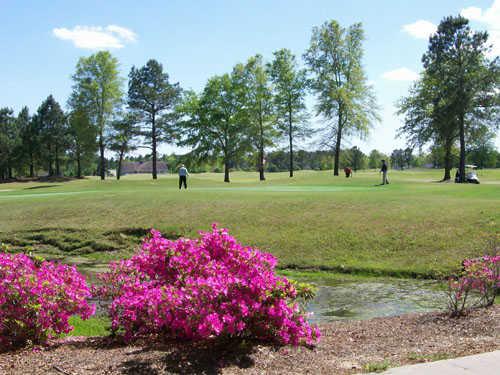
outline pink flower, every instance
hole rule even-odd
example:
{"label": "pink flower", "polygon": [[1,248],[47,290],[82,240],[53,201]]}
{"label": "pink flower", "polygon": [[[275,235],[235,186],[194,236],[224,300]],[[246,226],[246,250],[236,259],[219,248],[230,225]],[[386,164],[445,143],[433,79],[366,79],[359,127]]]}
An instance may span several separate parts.
{"label": "pink flower", "polygon": [[101,276],[104,286],[96,289],[101,296],[113,299],[109,312],[114,330],[121,328],[125,331],[125,337],[129,339],[149,334],[159,334],[170,337],[201,340],[213,335],[249,335],[256,338],[294,344],[318,342],[319,337],[300,314],[296,301],[296,291],[287,279],[275,275],[276,258],[257,249],[243,246],[224,229],[220,229],[214,224],[211,232],[201,232],[198,240],[183,239],[173,241],[162,238],[160,232],[152,231],[150,237],[145,239],[141,251],[130,259],[111,264],[111,271]]}

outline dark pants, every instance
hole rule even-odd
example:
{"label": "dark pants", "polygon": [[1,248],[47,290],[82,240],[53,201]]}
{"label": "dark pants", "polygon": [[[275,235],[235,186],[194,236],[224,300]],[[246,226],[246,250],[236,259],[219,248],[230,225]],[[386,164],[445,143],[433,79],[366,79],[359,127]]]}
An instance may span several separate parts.
{"label": "dark pants", "polygon": [[183,184],[184,186],[184,188],[187,189],[187,176],[179,176],[179,189],[183,188],[182,187]]}

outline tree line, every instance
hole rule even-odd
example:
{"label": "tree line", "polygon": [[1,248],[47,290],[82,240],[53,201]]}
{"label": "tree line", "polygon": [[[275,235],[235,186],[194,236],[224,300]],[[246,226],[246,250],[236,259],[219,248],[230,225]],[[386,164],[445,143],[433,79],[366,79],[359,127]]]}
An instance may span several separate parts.
{"label": "tree line", "polygon": [[243,159],[253,157],[261,180],[265,179],[266,152],[280,143],[287,143],[289,175],[293,177],[295,148],[298,141],[310,137],[313,133],[305,101],[308,92],[314,93],[318,98],[315,114],[324,118],[327,125],[321,131],[323,142],[334,151],[334,172],[337,176],[342,138],[355,133],[365,135],[378,117],[373,89],[368,85],[362,64],[364,34],[360,23],[343,29],[337,21],[328,21],[313,30],[310,46],[303,56],[306,68],[300,68],[298,58],[287,48],[275,52],[271,61],[266,62],[261,55],[252,56],[246,62],[236,64],[231,72],[209,78],[202,92],[181,89],[180,84],[172,82],[160,63],[151,58],[143,67],[132,67],[128,77],[128,91],[123,90],[124,81],[119,75],[117,59],[105,50],[79,59],[72,79],[73,86],[66,110],[50,95],[31,117],[26,107],[16,117],[9,108],[3,108],[1,114],[0,162],[1,178],[13,178],[14,174],[34,176],[38,169],[45,169],[51,177],[63,175],[61,160],[66,160],[76,176],[81,176],[97,153],[98,159],[96,170],[103,180],[106,176],[106,153],[115,152],[117,161],[117,175],[119,179],[121,162],[132,150],[144,146],[151,150],[153,180],[157,178],[158,145],[167,143],[191,147],[190,155],[194,161],[222,159],[225,181],[229,182],[229,170]]}
{"label": "tree line", "polygon": [[[5,180],[20,176],[34,177],[38,170],[46,170],[49,176],[97,174],[104,180],[110,165],[106,154],[113,153],[119,179],[121,174],[121,165],[130,153],[140,147],[149,149],[152,163],[152,178],[157,179],[158,146],[165,143],[188,147],[192,150],[187,156],[193,165],[220,163],[224,173],[224,181],[230,182],[230,170],[241,165],[253,166],[259,173],[260,180],[265,180],[265,170],[282,170],[284,155],[290,177],[297,168],[303,166],[324,167],[327,153],[332,156],[334,175],[338,175],[340,166],[348,163],[356,170],[369,163],[372,155],[366,156],[357,147],[343,150],[342,141],[347,137],[358,136],[363,139],[380,119],[373,87],[369,84],[362,64],[364,33],[360,22],[345,28],[335,21],[329,21],[313,29],[309,46],[302,57],[304,68],[289,49],[279,49],[268,62],[258,54],[234,66],[230,72],[211,77],[200,92],[182,89],[179,83],[173,82],[158,60],[151,59],[142,67],[132,67],[128,75],[127,90],[118,68],[118,60],[105,50],[79,59],[72,77],[72,91],[64,110],[51,94],[32,115],[26,106],[16,115],[7,107],[0,109],[0,179]],[[460,170],[464,169],[466,158],[473,148],[481,156],[489,149],[485,142],[498,127],[499,81],[499,58],[489,59],[488,35],[483,32],[471,32],[466,19],[459,17],[447,17],[441,22],[436,33],[430,38],[428,50],[423,57],[424,70],[420,78],[412,87],[408,96],[399,102],[399,112],[406,121],[398,133],[408,139],[408,148],[384,157],[395,165],[408,166],[408,151],[430,145],[432,150],[443,150],[445,180],[450,178],[453,151],[458,145]],[[315,154],[317,160],[306,162],[297,160],[297,142],[313,136],[318,135],[317,147],[329,151]],[[305,100],[307,93],[313,94],[316,99],[313,114],[307,110]],[[310,119],[313,115],[322,120],[322,127],[313,130]],[[282,151],[270,152],[280,145],[287,145]]]}

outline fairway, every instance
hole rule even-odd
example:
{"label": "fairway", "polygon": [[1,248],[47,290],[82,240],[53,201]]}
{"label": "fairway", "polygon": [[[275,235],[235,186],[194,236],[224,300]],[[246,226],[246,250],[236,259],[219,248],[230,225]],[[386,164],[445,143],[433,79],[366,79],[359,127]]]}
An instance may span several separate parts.
{"label": "fairway", "polygon": [[180,236],[195,237],[199,230],[207,230],[214,221],[227,228],[244,244],[257,246],[276,255],[282,268],[319,268],[324,270],[424,277],[439,277],[458,269],[464,258],[483,254],[494,235],[499,233],[500,209],[500,170],[480,171],[481,185],[461,185],[437,182],[442,174],[442,170],[410,170],[390,173],[391,185],[377,186],[381,177],[374,171],[356,172],[353,178],[333,177],[332,171],[301,171],[292,180],[284,173],[267,173],[267,181],[259,182],[257,173],[232,172],[230,185],[223,183],[221,174],[200,174],[190,176],[188,191],[178,191],[176,176],[164,175],[157,181],[151,180],[149,175],[124,176],[121,181],[110,179],[103,182],[93,178],[66,182],[26,183],[11,183],[0,191],[0,239],[14,250],[29,249],[44,256],[78,264],[83,268],[100,268],[107,261],[130,255],[150,228],[157,228],[173,238]]}

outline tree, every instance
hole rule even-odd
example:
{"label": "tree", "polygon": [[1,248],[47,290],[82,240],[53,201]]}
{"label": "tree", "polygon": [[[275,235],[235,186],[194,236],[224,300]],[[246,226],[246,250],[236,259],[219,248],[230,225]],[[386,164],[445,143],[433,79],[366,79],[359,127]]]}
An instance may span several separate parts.
{"label": "tree", "polygon": [[229,173],[231,167],[249,148],[249,142],[244,123],[243,106],[237,77],[229,74],[210,78],[200,96],[193,92],[186,93],[183,103],[178,107],[178,114],[183,118],[179,122],[179,129],[184,138],[179,142],[179,146],[192,146],[194,154],[198,155],[198,159],[208,157],[213,159],[221,157],[224,167],[224,182],[230,182]]}
{"label": "tree", "polygon": [[[407,137],[407,142],[411,148],[417,147],[421,148],[428,143],[431,142],[442,151],[442,155],[444,170],[443,182],[451,179],[451,171],[453,164],[453,157],[452,152],[454,144],[458,137],[458,132],[456,128],[456,122],[448,104],[450,99],[440,90],[439,86],[447,78],[444,74],[438,79],[424,72],[421,77],[411,88],[408,96],[402,99],[398,105],[398,115],[405,115],[404,124],[398,131],[399,136],[403,135]],[[437,159],[432,163],[435,165]]]}
{"label": "tree", "polygon": [[118,159],[116,173],[117,180],[119,180],[121,176],[122,163],[125,155],[130,152],[137,149],[137,145],[135,142],[137,137],[140,133],[140,127],[138,124],[140,120],[136,114],[132,112],[127,112],[119,117],[119,118],[113,121],[112,126],[112,132],[110,149],[114,151],[118,154]]}
{"label": "tree", "polygon": [[373,124],[379,120],[377,104],[373,89],[368,83],[362,65],[362,58],[363,54],[362,45],[364,38],[362,27],[360,23],[353,24],[347,29],[343,28],[335,21],[328,21],[320,27],[314,28],[309,48],[304,55],[305,60],[313,76],[310,82],[311,87],[317,98],[316,112],[324,118],[328,123],[323,129],[324,143],[335,150],[334,169],[334,175],[338,176],[339,164],[339,159],[342,137],[357,134],[362,137],[366,135]]}
{"label": "tree", "polygon": [[69,139],[70,149],[76,162],[77,168],[76,174],[77,178],[82,178],[82,164],[92,159],[97,149],[97,144],[96,140],[97,134],[97,128],[91,124],[86,112],[82,109],[77,109],[70,113],[68,118],[69,130]]}
{"label": "tree", "polygon": [[13,110],[9,108],[5,107],[0,109],[0,180],[13,179],[13,166],[15,158],[14,150],[15,150],[19,143],[19,134],[16,120],[13,114]]}
{"label": "tree", "polygon": [[396,149],[394,150],[393,150],[390,157],[391,161],[391,165],[393,169],[399,169],[403,170],[405,167],[405,153],[403,149]]}
{"label": "tree", "polygon": [[368,157],[368,168],[373,169],[377,169],[381,164],[381,160],[386,160],[388,159],[386,155],[375,149],[370,152],[370,153]]}
{"label": "tree", "polygon": [[348,156],[348,160],[349,166],[351,166],[354,171],[357,171],[366,167],[366,156],[356,145],[349,150]]}
{"label": "tree", "polygon": [[405,164],[407,169],[411,168],[412,165],[414,160],[413,149],[409,147],[408,147],[403,150],[403,156]]}
{"label": "tree", "polygon": [[88,57],[84,57],[80,58],[77,64],[75,73],[72,77],[74,82],[73,89],[70,100],[70,108],[84,110],[90,122],[96,129],[98,136],[98,142],[100,155],[99,168],[101,180],[105,180],[106,164],[105,154],[106,142],[106,136],[110,120],[115,109],[122,100],[122,80],[119,76],[118,67],[118,60],[111,55],[108,51],[100,51]]}
{"label": "tree", "polygon": [[[42,148],[42,158],[46,164],[49,176],[61,176],[61,157],[66,150],[67,144],[67,127],[65,115],[59,104],[50,94],[45,101],[38,108],[36,116],[37,126],[40,132],[40,144]],[[55,172],[54,169],[54,162],[55,164]]]}
{"label": "tree", "polygon": [[257,150],[259,178],[261,181],[265,180],[264,168],[265,166],[265,148],[273,145],[277,133],[274,127],[274,110],[272,94],[272,90],[269,83],[269,76],[260,54],[250,58],[245,65],[241,64],[236,65],[233,71],[233,78],[236,85],[235,88],[242,97],[242,113],[244,113],[247,130],[249,139]]}
{"label": "tree", "polygon": [[436,84],[434,91],[438,91],[440,96],[446,99],[444,105],[450,120],[447,125],[454,129],[458,134],[460,145],[460,159],[459,163],[460,177],[460,182],[465,182],[466,139],[468,133],[475,132],[474,128],[483,127],[490,129],[497,129],[499,125],[499,107],[500,61],[498,56],[491,61],[486,57],[491,47],[487,44],[488,36],[487,32],[472,32],[468,24],[468,20],[460,16],[456,17],[449,16],[443,19],[439,25],[436,33],[430,38],[428,50],[422,59],[426,73],[432,78]]}
{"label": "tree", "polygon": [[23,107],[17,117],[18,127],[20,133],[21,143],[19,153],[24,163],[27,163],[29,167],[29,175],[32,179],[35,174],[35,161],[40,150],[39,130],[36,119],[30,116],[28,107]]}
{"label": "tree", "polygon": [[132,67],[129,74],[128,101],[129,107],[140,116],[143,124],[142,135],[146,138],[150,145],[152,152],[152,175],[153,179],[157,179],[157,148],[159,143],[170,139],[174,109],[175,105],[180,97],[181,90],[178,83],[171,84],[167,73],[163,72],[163,66],[155,60],[151,59],[143,67],[139,68]]}
{"label": "tree", "polygon": [[274,60],[268,66],[270,78],[274,86],[273,90],[276,115],[276,119],[278,123],[278,127],[284,137],[288,138],[289,150],[289,176],[293,178],[294,164],[294,157],[293,150],[294,140],[305,138],[311,134],[307,121],[308,117],[306,110],[305,99],[307,84],[306,70],[299,69],[295,57],[289,49],[282,49],[274,52]]}

